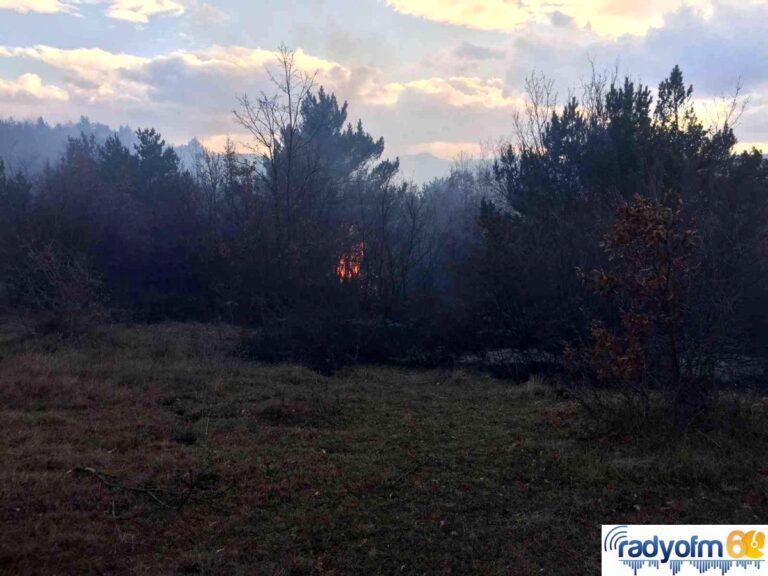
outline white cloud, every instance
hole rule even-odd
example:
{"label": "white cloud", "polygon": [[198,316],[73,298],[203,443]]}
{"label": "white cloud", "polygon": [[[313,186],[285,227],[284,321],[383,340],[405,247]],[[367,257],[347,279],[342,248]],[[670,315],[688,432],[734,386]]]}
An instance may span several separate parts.
{"label": "white cloud", "polygon": [[67,0],[0,0],[0,10],[12,10],[24,14],[32,12],[48,14],[61,13],[72,13],[76,11],[75,3]]}
{"label": "white cloud", "polygon": [[665,15],[684,7],[694,8],[703,16],[711,15],[712,8],[711,0],[531,0],[524,2],[505,0],[485,0],[481,2],[474,0],[386,0],[388,5],[401,13],[441,22],[485,30],[510,31],[529,23],[554,21],[571,18],[580,26],[590,28],[602,36],[617,37],[625,34],[644,35],[649,29],[663,26]]}
{"label": "white cloud", "polygon": [[98,48],[86,48],[64,49],[43,45],[37,45],[30,47],[8,47],[0,46],[0,56],[29,58],[49,64],[54,67],[74,71],[87,77],[98,76],[101,72],[123,69],[134,69],[149,62],[150,58],[111,52]]}
{"label": "white cloud", "polygon": [[[500,2],[487,0],[480,12],[497,5],[539,7],[543,24],[525,24],[525,33],[510,35],[488,34],[474,30],[448,30],[415,22],[411,24],[432,29],[439,38],[427,49],[396,61],[378,61],[380,68],[365,65],[373,57],[334,51],[334,55],[296,51],[296,66],[309,73],[318,71],[317,84],[350,101],[350,121],[362,117],[367,130],[386,138],[389,154],[431,153],[441,158],[453,158],[461,151],[477,153],[477,140],[509,136],[514,111],[520,109],[523,79],[535,68],[555,78],[563,101],[569,87],[577,87],[580,77],[589,75],[589,56],[598,56],[598,67],[619,61],[622,69],[654,87],[677,62],[704,102],[716,93],[727,93],[740,75],[753,101],[736,132],[747,142],[764,142],[768,133],[767,106],[755,111],[758,94],[768,94],[764,70],[767,44],[753,41],[762,31],[768,12],[768,0],[738,3],[734,0],[716,0],[713,16],[707,20],[702,9],[658,10],[658,0],[647,0],[648,10],[663,13],[664,27],[648,29],[645,34],[620,38],[596,34],[595,18],[583,20],[552,11],[542,2]],[[229,132],[235,141],[246,141],[230,115],[239,94],[273,90],[264,67],[275,68],[276,54],[273,50],[234,45],[213,45],[201,48],[173,49],[154,55],[121,54],[96,48],[62,49],[50,46],[0,47],[0,58],[15,59],[13,70],[37,72],[53,85],[39,87],[64,90],[70,100],[50,100],[44,108],[29,94],[16,91],[34,104],[5,106],[5,113],[52,114],[52,110],[67,110],[71,119],[84,113],[102,121],[157,126],[170,141],[184,142],[194,135],[218,150]],[[603,0],[603,23],[611,10],[614,18],[628,18],[634,9],[640,10],[638,20],[647,22],[636,2]],[[185,21],[189,25],[199,4],[194,0],[176,0],[187,7]],[[463,0],[441,0],[448,18]],[[132,2],[133,9],[151,19],[150,13]],[[684,0],[670,0],[668,6],[682,6]],[[35,67],[23,68],[24,60],[33,61]],[[117,2],[101,0],[102,8]],[[552,0],[559,10],[566,3]],[[80,7],[97,2],[82,0]],[[410,0],[389,0],[408,4]]]}
{"label": "white cloud", "polygon": [[[0,57],[35,61],[60,71],[62,82],[72,101],[73,116],[100,110],[121,121],[131,121],[131,115],[139,116],[143,125],[149,119],[166,132],[173,125],[183,141],[194,135],[216,148],[220,147],[223,133],[231,129],[236,141],[239,134],[230,114],[239,94],[273,90],[265,68],[275,68],[277,55],[275,51],[239,46],[213,46],[199,50],[178,50],[150,57],[109,52],[98,48],[66,49],[40,45],[31,47],[0,47]],[[295,62],[298,68],[308,73],[317,72],[316,87],[322,85],[341,99],[349,99],[355,115],[360,115],[375,134],[426,129],[418,136],[432,145],[419,149],[446,158],[455,157],[460,150],[475,152],[476,144],[465,144],[498,128],[520,102],[520,98],[506,93],[503,79],[466,76],[431,77],[398,82],[387,81],[380,70],[364,67],[349,67],[297,50]],[[396,136],[392,140],[400,146],[395,152],[403,152],[409,139]]]}
{"label": "white cloud", "polygon": [[0,77],[0,99],[5,101],[10,100],[23,102],[27,102],[31,100],[46,100],[65,101],[69,100],[69,95],[67,91],[56,86],[44,84],[42,80],[38,75],[30,73],[24,73],[15,80],[5,80]]}
{"label": "white cloud", "polygon": [[482,79],[475,77],[452,77],[446,78],[435,77],[424,79],[418,79],[403,83],[391,83],[384,86],[382,92],[388,99],[383,102],[391,105],[397,103],[400,99],[406,97],[409,93],[431,97],[453,107],[474,107],[491,109],[502,108],[513,108],[522,104],[520,99],[506,95],[504,81],[499,78]]}
{"label": "white cloud", "polygon": [[[135,125],[156,125],[172,140],[185,141],[196,135],[213,148],[220,148],[226,133],[231,130],[234,141],[247,141],[233,121],[231,111],[239,94],[273,90],[265,68],[275,68],[277,55],[274,51],[240,46],[212,46],[198,50],[178,50],[150,57],[116,53],[96,48],[66,49],[40,45],[31,47],[0,47],[0,57],[34,61],[59,71],[59,82],[69,95],[72,118],[84,113],[113,122],[129,122]],[[297,50],[296,66],[307,73],[317,72],[316,82],[351,103],[351,121],[361,116],[372,133],[386,135],[394,145],[393,153],[426,151],[443,158],[453,158],[461,151],[476,153],[477,144],[466,144],[491,132],[495,135],[520,101],[518,97],[506,93],[502,79],[467,76],[430,77],[399,82],[388,81],[380,70],[364,67],[350,67]],[[407,148],[412,142],[410,132],[428,143],[416,148]]]}
{"label": "white cloud", "polygon": [[[24,14],[32,12],[46,14],[66,13],[77,15],[79,6],[86,4],[106,4],[106,15],[111,18],[138,24],[146,24],[153,16],[180,16],[186,11],[186,5],[176,0],[0,0],[0,10],[12,10]],[[222,17],[223,12],[206,4],[198,7],[195,11],[209,17]]]}
{"label": "white cloud", "polygon": [[157,15],[179,16],[185,12],[185,6],[174,0],[113,0],[107,11],[107,15],[111,18],[135,23],[148,23],[150,18]]}
{"label": "white cloud", "polygon": [[[153,96],[183,100],[191,87],[203,93],[212,88],[217,94],[216,86],[233,88],[227,99],[234,99],[255,77],[266,88],[266,68],[277,64],[277,52],[257,48],[253,49],[237,46],[213,46],[200,50],[178,50],[152,57],[110,52],[99,48],[64,49],[45,45],[28,47],[0,46],[0,57],[33,60],[62,71],[66,82],[71,85],[72,92],[91,102],[103,100],[139,100],[149,102]],[[321,59],[297,49],[295,59],[296,67],[309,73],[318,72],[318,83],[338,85],[350,77],[349,70],[333,62]],[[229,106],[232,102],[224,101],[221,106]],[[189,100],[190,106],[198,102]]]}
{"label": "white cloud", "polygon": [[35,60],[66,72],[65,80],[69,85],[70,93],[91,104],[100,100],[129,101],[145,100],[148,88],[146,85],[131,79],[127,72],[141,68],[151,61],[147,58],[125,54],[118,54],[95,48],[63,49],[42,45],[31,47],[0,47],[0,57],[12,57]]}
{"label": "white cloud", "polygon": [[[180,50],[154,59],[155,62],[174,60],[178,61],[191,68],[196,69],[215,71],[222,73],[246,74],[255,71],[263,71],[265,66],[277,63],[277,52],[258,48],[248,48],[240,46],[221,46],[215,45],[204,49],[191,51]],[[299,69],[310,72],[329,73],[342,70],[342,66],[336,63],[309,55],[299,48],[295,54],[295,64]]]}

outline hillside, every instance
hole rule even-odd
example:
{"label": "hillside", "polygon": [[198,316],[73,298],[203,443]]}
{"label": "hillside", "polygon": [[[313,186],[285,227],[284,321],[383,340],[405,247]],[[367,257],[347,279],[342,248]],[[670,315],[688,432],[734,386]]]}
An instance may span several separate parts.
{"label": "hillside", "polygon": [[[4,162],[8,173],[20,172],[31,177],[38,173],[47,165],[54,165],[59,162],[65,151],[69,139],[78,139],[83,135],[94,140],[97,145],[103,145],[110,135],[117,135],[123,145],[132,150],[138,142],[134,129],[126,125],[122,125],[116,128],[100,123],[91,121],[83,115],[78,122],[51,124],[45,121],[42,117],[35,121],[19,121],[12,118],[0,119],[0,159]],[[203,151],[199,141],[194,138],[186,144],[179,145],[174,147],[184,168],[193,169],[197,156]]]}
{"label": "hillside", "polygon": [[[0,437],[0,564],[7,573],[212,574],[597,574],[600,523],[689,523],[752,522],[768,514],[766,431],[743,416],[765,413],[765,404],[744,397],[742,414],[720,414],[718,426],[673,441],[649,421],[647,435],[614,427],[608,435],[588,424],[573,397],[538,378],[522,386],[474,373],[362,367],[348,368],[329,378],[295,365],[261,365],[240,356],[238,331],[222,326],[167,324],[141,328],[104,327],[76,344],[31,335],[24,324],[5,322],[0,339],[0,403],[4,425]],[[740,436],[729,435],[728,426],[739,421]]]}

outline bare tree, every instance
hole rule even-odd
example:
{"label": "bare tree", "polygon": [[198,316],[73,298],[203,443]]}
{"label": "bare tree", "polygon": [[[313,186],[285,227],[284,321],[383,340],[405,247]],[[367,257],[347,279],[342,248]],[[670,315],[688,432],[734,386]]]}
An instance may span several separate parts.
{"label": "bare tree", "polygon": [[749,97],[742,94],[743,90],[743,86],[739,78],[731,94],[724,94],[714,99],[711,105],[715,111],[710,113],[710,105],[705,104],[704,108],[710,118],[710,122],[709,131],[713,134],[735,128],[738,124],[749,103]]}
{"label": "bare tree", "polygon": [[276,90],[272,95],[262,91],[254,101],[245,94],[238,99],[240,106],[234,113],[237,122],[251,133],[253,140],[252,150],[263,158],[267,181],[275,206],[275,222],[280,240],[290,243],[293,233],[293,213],[295,198],[294,168],[302,143],[299,137],[301,125],[301,105],[315,84],[316,73],[310,74],[300,69],[296,61],[296,52],[281,45],[277,54],[278,72],[267,69],[267,73]]}
{"label": "bare tree", "polygon": [[544,149],[543,141],[547,126],[557,105],[557,93],[554,81],[543,74],[534,71],[525,79],[524,86],[526,97],[523,112],[516,112],[513,118],[513,128],[517,146],[522,151],[530,150],[541,154]]}
{"label": "bare tree", "polygon": [[209,226],[213,226],[218,216],[220,199],[222,193],[222,189],[225,185],[224,159],[221,154],[211,152],[204,147],[201,152],[196,156],[194,169],[199,186],[199,191],[201,196],[199,204],[205,207],[207,220]]}
{"label": "bare tree", "polygon": [[606,102],[606,95],[610,88],[616,85],[619,77],[619,67],[617,62],[613,67],[606,67],[601,70],[597,68],[595,60],[592,58],[589,59],[591,71],[589,78],[581,80],[581,86],[582,96],[580,106],[585,111],[585,116],[595,123],[595,125],[603,127],[608,123],[608,117],[605,104]]}

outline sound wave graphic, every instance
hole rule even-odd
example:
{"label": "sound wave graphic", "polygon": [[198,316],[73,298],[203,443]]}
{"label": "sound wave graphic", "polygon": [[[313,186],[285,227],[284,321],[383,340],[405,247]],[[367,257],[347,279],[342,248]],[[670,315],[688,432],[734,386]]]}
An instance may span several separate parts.
{"label": "sound wave graphic", "polygon": [[654,567],[658,569],[661,563],[657,560],[622,560],[623,564],[633,569],[635,575],[637,575],[638,570],[640,570],[646,563],[650,567]]}
{"label": "sound wave graphic", "polygon": [[[670,560],[669,565],[673,575],[678,574],[685,563],[689,564],[698,570],[700,574],[707,572],[711,569],[720,569],[721,575],[725,575],[734,567],[746,569],[751,566],[759,568],[764,560],[703,560],[692,559],[688,560]],[[649,567],[660,568],[660,564],[659,560],[622,560],[622,563],[632,569],[635,575],[647,564]]]}
{"label": "sound wave graphic", "polygon": [[604,551],[609,551],[616,550],[619,542],[627,538],[627,525],[621,525],[613,528],[607,533],[604,542]]}

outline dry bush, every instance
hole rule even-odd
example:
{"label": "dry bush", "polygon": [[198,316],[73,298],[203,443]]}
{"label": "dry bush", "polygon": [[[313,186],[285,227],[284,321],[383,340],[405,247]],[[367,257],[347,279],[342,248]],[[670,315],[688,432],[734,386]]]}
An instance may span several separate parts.
{"label": "dry bush", "polygon": [[[677,196],[668,193],[659,201],[638,196],[618,210],[615,223],[602,244],[610,266],[609,270],[595,270],[588,274],[581,273],[584,280],[599,294],[617,303],[619,323],[613,329],[596,320],[591,327],[591,343],[577,348],[569,346],[566,351],[568,365],[591,385],[619,390],[635,417],[649,419],[652,393],[661,392],[675,426],[684,426],[705,410],[713,383],[690,370],[691,364],[682,360],[685,355],[684,343],[691,339],[684,321],[692,285],[698,266],[698,230],[682,217],[682,200]],[[599,395],[593,395],[586,404],[593,413],[607,413]]]}
{"label": "dry bush", "polygon": [[94,271],[86,255],[81,253],[69,253],[53,242],[37,244],[28,243],[24,248],[24,258],[17,264],[11,287],[12,298],[21,308],[34,314],[38,321],[38,330],[47,333],[55,332],[67,336],[79,335],[89,332],[98,324],[106,320],[107,315],[102,296],[102,280]]}

